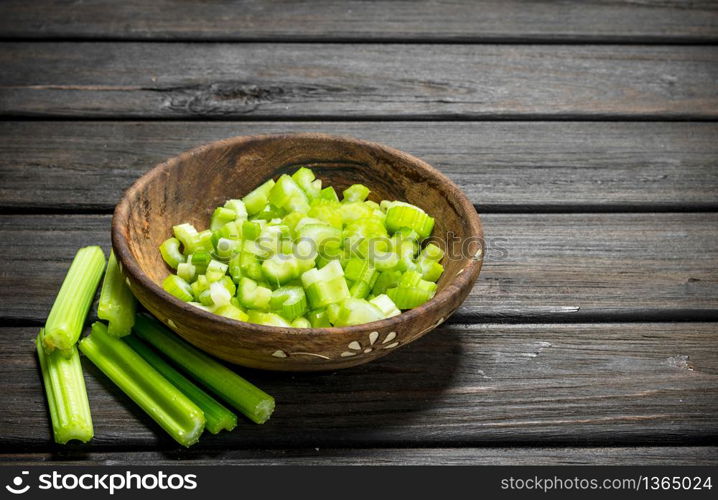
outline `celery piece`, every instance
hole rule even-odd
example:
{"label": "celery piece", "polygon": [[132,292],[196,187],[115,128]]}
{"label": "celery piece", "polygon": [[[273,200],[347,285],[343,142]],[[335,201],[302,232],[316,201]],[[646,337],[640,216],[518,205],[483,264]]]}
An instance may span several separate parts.
{"label": "celery piece", "polygon": [[222,237],[218,239],[215,246],[216,254],[218,258],[226,261],[227,260],[231,259],[232,256],[236,254],[241,247],[240,246],[241,240],[234,240]]}
{"label": "celery piece", "polygon": [[444,255],[444,250],[432,243],[430,243],[422,250],[421,255],[428,259],[436,261],[440,261]]}
{"label": "celery piece", "polygon": [[331,327],[331,324],[328,318],[327,313],[325,309],[316,309],[318,310],[311,311],[306,315],[311,324],[311,328],[320,328]]}
{"label": "celery piece", "polygon": [[308,207],[308,199],[306,194],[296,182],[288,174],[283,174],[276,182],[276,183],[269,192],[268,199],[273,206],[281,208],[288,208],[293,204],[299,203]]}
{"label": "celery piece", "polygon": [[372,294],[379,295],[385,293],[389,289],[397,286],[402,274],[399,270],[389,270],[387,271],[383,271],[379,273],[376,281],[372,289]]}
{"label": "celery piece", "polygon": [[273,291],[270,301],[270,308],[278,313],[290,322],[301,316],[303,316],[307,309],[307,303],[305,291],[301,286],[285,286]]}
{"label": "celery piece", "polygon": [[250,310],[248,314],[249,321],[256,324],[268,326],[284,327],[287,328],[292,326],[286,319],[282,317],[277,314],[273,313],[264,312],[256,310]]}
{"label": "celery piece", "polygon": [[350,202],[362,201],[362,202],[366,199],[370,192],[369,188],[361,184],[355,184],[343,191],[343,200]]}
{"label": "celery piece", "polygon": [[43,338],[44,347],[49,351],[56,349],[64,350],[69,355],[80,336],[83,325],[93,299],[105,266],[105,259],[102,249],[98,246],[90,246],[79,249],[76,254],[64,280],[49,314],[45,327]]}
{"label": "celery piece", "polygon": [[239,321],[248,321],[249,317],[245,311],[233,304],[231,302],[226,305],[220,307],[214,310],[213,312],[218,315]]}
{"label": "celery piece", "polygon": [[186,302],[192,301],[194,297],[190,284],[176,275],[171,274],[166,277],[162,284],[162,288],[169,293],[179,299]]}
{"label": "celery piece", "polygon": [[386,293],[392,300],[399,309],[410,309],[421,305],[430,299],[434,294],[430,291],[418,288],[397,287],[387,290]]}
{"label": "celery piece", "polygon": [[261,265],[263,274],[267,281],[274,286],[279,286],[299,276],[299,263],[297,259],[294,255],[290,255],[278,253],[264,261]]}
{"label": "celery piece", "polygon": [[443,273],[444,269],[442,265],[436,261],[426,258],[422,255],[417,261],[417,266],[421,273],[424,280],[435,282],[438,280]]}
{"label": "celery piece", "polygon": [[349,298],[342,301],[338,314],[334,323],[335,326],[348,326],[357,325],[380,320],[385,318],[385,316],[380,308],[374,304],[363,299]]}
{"label": "celery piece", "polygon": [[235,283],[238,283],[242,275],[241,263],[240,259],[241,255],[242,254],[238,253],[233,255],[230,260],[228,264],[228,272],[230,276]]}
{"label": "celery piece", "polygon": [[244,221],[242,225],[242,238],[246,240],[256,240],[261,233],[262,227],[260,223],[256,221]]}
{"label": "celery piece", "polygon": [[396,306],[396,305],[387,294],[381,294],[368,301],[379,308],[386,318],[392,317],[400,314],[400,310]]}
{"label": "celery piece", "polygon": [[258,285],[257,282],[251,279],[243,277],[241,278],[237,288],[237,297],[241,305],[249,309],[256,309],[266,311],[269,307],[272,291],[268,288]]}
{"label": "celery piece", "polygon": [[211,260],[211,254],[206,251],[199,251],[192,254],[190,259],[188,256],[188,262],[195,266],[198,274],[202,274],[206,272],[208,266]]}
{"label": "celery piece", "polygon": [[245,206],[248,215],[251,216],[261,212],[266,206],[268,202],[268,195],[274,186],[276,181],[270,179],[246,195],[242,200]]}
{"label": "celery piece", "polygon": [[247,209],[243,201],[239,199],[230,199],[225,202],[224,207],[233,211],[235,215],[235,220],[246,220],[248,217]]}
{"label": "celery piece", "polygon": [[238,423],[236,415],[188,379],[167,362],[150,347],[134,335],[130,335],[123,340],[161,375],[170,382],[203,411],[206,422],[205,427],[211,434],[216,434],[223,430],[232,431]]}
{"label": "celery piece", "polygon": [[41,330],[36,339],[36,348],[47,398],[55,442],[64,444],[71,440],[76,439],[82,442],[88,442],[93,436],[93,427],[88,399],[79,354],[76,347],[71,346],[69,358],[58,351],[48,353],[44,348],[42,339],[45,333]]}
{"label": "celery piece", "polygon": [[162,243],[159,248],[164,261],[173,269],[177,269],[179,264],[184,262],[185,258],[180,249],[180,241],[175,238],[169,238]]}
{"label": "celery piece", "polygon": [[195,243],[198,233],[192,224],[186,223],[173,226],[173,233],[176,239],[182,243],[183,249],[183,253],[186,255],[195,252]]}
{"label": "celery piece", "polygon": [[134,331],[142,339],[148,342],[172,360],[179,366],[253,421],[260,424],[266,422],[273,412],[275,405],[275,399],[248,382],[226,367],[190,345],[155,320],[143,315],[137,315]]}
{"label": "celery piece", "polygon": [[292,175],[292,179],[299,185],[308,197],[310,199],[314,199],[318,197],[321,190],[321,181],[315,183],[315,175],[311,170],[305,167],[301,167]]}
{"label": "celery piece", "polygon": [[376,269],[372,266],[370,262],[363,260],[354,258],[347,261],[344,266],[344,272],[346,279],[354,282],[358,281],[362,281],[370,284],[376,275]]}
{"label": "celery piece", "polygon": [[126,283],[118,265],[114,252],[111,251],[100,295],[97,314],[99,318],[108,321],[108,334],[118,337],[124,336],[129,334],[134,323],[136,305],[135,299]]}
{"label": "celery piece", "polygon": [[201,409],[122,340],[108,335],[105,325],[96,321],[92,326],[92,333],[80,342],[79,348],[94,364],[169,434],[179,443],[187,447],[197,442],[205,426],[205,418]]}
{"label": "celery piece", "polygon": [[205,275],[199,275],[195,281],[191,284],[191,288],[192,294],[195,300],[199,300],[202,293],[209,289],[209,282]]}
{"label": "celery piece", "polygon": [[210,231],[216,231],[218,230],[227,223],[236,220],[237,215],[234,211],[228,208],[222,207],[217,207],[213,213],[210,224]]}
{"label": "celery piece", "polygon": [[431,234],[434,224],[434,219],[426,214],[423,210],[418,207],[405,203],[397,203],[386,210],[386,226],[389,231],[394,232],[404,228],[412,229],[417,232],[422,239],[427,237]]}
{"label": "celery piece", "polygon": [[329,186],[320,191],[319,197],[326,200],[339,202],[339,200],[338,196],[335,191],[333,187]]}
{"label": "celery piece", "polygon": [[317,199],[312,204],[310,210],[306,213],[309,217],[313,218],[337,228],[341,229],[343,225],[343,219],[341,205],[339,202]]}
{"label": "celery piece", "polygon": [[197,274],[197,267],[192,264],[188,262],[183,262],[178,265],[177,270],[177,275],[188,283],[192,283],[194,281]]}
{"label": "celery piece", "polygon": [[205,274],[209,282],[213,282],[221,280],[226,273],[228,269],[228,264],[212,259],[208,265]]}
{"label": "celery piece", "polygon": [[291,326],[294,328],[312,328],[310,321],[303,317],[299,317],[292,321]]}
{"label": "celery piece", "polygon": [[213,234],[211,230],[206,230],[197,234],[193,243],[192,252],[197,252],[202,251],[207,252],[211,252],[215,249],[212,240]]}

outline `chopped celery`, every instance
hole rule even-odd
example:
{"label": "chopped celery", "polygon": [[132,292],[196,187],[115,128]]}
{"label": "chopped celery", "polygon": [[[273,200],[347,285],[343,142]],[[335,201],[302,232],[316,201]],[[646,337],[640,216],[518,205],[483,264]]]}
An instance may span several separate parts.
{"label": "chopped celery", "polygon": [[343,191],[343,200],[350,202],[363,201],[366,199],[370,192],[369,188],[361,184],[355,184]]}
{"label": "chopped celery", "polygon": [[268,195],[275,184],[274,180],[270,179],[245,196],[242,200],[245,206],[248,215],[250,216],[255,215],[263,210],[266,206],[268,202]]}
{"label": "chopped celery", "polygon": [[179,264],[184,262],[185,258],[180,249],[180,241],[175,237],[165,240],[159,247],[162,256],[165,262],[173,269],[177,269]]}
{"label": "chopped celery", "polygon": [[67,355],[72,355],[72,349],[78,340],[105,266],[105,259],[102,249],[97,246],[83,247],[77,252],[72,262],[54,302],[46,322],[43,338],[44,347],[49,351],[56,349],[65,350]]}
{"label": "chopped celery", "polygon": [[292,321],[291,326],[294,328],[312,328],[312,326],[309,320],[303,317],[299,317]]}
{"label": "chopped celery", "polygon": [[400,314],[400,310],[398,309],[396,305],[389,296],[385,294],[381,294],[368,301],[379,308],[383,314],[385,318],[392,317]]}
{"label": "chopped celery", "polygon": [[332,186],[323,187],[310,168],[300,167],[291,174],[283,174],[276,180],[268,180],[241,199],[230,199],[213,210],[208,229],[200,231],[188,223],[173,226],[174,237],[162,243],[160,250],[164,259],[177,272],[165,280],[164,287],[177,297],[219,315],[238,320],[278,326],[323,327],[346,325],[394,315],[400,310],[418,306],[433,297],[444,268],[440,263],[444,252],[431,242],[421,251],[421,243],[431,235],[435,220],[420,208],[407,202],[383,200],[379,203],[369,200],[370,188],[361,184],[351,185],[342,192],[342,202]]}
{"label": "chopped celery", "polygon": [[278,313],[290,322],[301,316],[303,316],[307,309],[307,303],[305,291],[301,286],[286,286],[273,291],[270,301],[270,308]]}
{"label": "chopped celery", "polygon": [[204,414],[206,422],[205,427],[211,434],[216,434],[223,430],[232,431],[238,423],[236,415],[180,373],[153,350],[133,334],[124,339],[127,344],[149,364],[201,409]]}
{"label": "chopped celery", "polygon": [[224,207],[234,212],[235,216],[235,220],[246,220],[248,217],[247,209],[243,201],[239,199],[230,199],[225,202]]}
{"label": "chopped celery", "polygon": [[272,291],[268,288],[258,285],[256,281],[248,278],[241,278],[237,288],[237,297],[241,305],[249,309],[255,309],[265,311],[269,308],[269,304],[272,296]]}
{"label": "chopped celery", "polygon": [[74,439],[84,442],[89,441],[93,436],[93,427],[88,399],[79,355],[76,347],[73,344],[68,357],[59,351],[47,352],[44,347],[42,339],[45,333],[41,330],[36,339],[36,348],[47,398],[55,442],[62,444]]}
{"label": "chopped celery", "polygon": [[129,289],[119,268],[114,252],[111,251],[100,295],[97,314],[99,318],[108,321],[108,331],[110,335],[121,337],[129,334],[134,323],[135,313],[135,299]]}
{"label": "chopped celery", "polygon": [[218,230],[227,223],[236,220],[237,215],[234,211],[228,208],[222,207],[217,207],[213,213],[211,218],[210,227],[211,231],[216,231]]}
{"label": "chopped celery", "polygon": [[342,302],[336,319],[334,322],[335,326],[349,326],[362,324],[383,319],[386,317],[379,307],[363,299],[349,298]]}
{"label": "chopped celery", "polygon": [[319,197],[322,199],[332,201],[338,202],[339,200],[338,196],[335,191],[333,187],[329,186],[320,191]]}
{"label": "chopped celery", "polygon": [[104,324],[97,322],[92,325],[92,333],[80,342],[80,350],[107,376],[180,444],[187,447],[197,442],[205,426],[205,418],[202,410],[122,340],[109,336]]}
{"label": "chopped celery", "polygon": [[190,345],[168,330],[155,320],[143,315],[138,315],[134,329],[136,334],[142,339],[148,342],[172,360],[179,366],[253,421],[260,424],[266,422],[273,412],[275,405],[275,399],[248,382],[226,367]]}
{"label": "chopped celery", "polygon": [[433,295],[432,292],[423,289],[415,288],[398,287],[387,290],[386,294],[389,296],[399,309],[409,309],[420,306],[430,299]]}
{"label": "chopped celery", "polygon": [[415,206],[405,203],[400,204],[396,204],[387,210],[385,222],[389,231],[394,232],[404,228],[410,229],[416,231],[421,238],[426,238],[431,234],[434,224],[434,219],[426,214],[423,210]]}
{"label": "chopped celery", "polygon": [[192,264],[188,262],[183,262],[178,265],[177,270],[177,275],[185,281],[189,283],[193,282],[196,276],[197,271],[197,267]]}
{"label": "chopped celery", "polygon": [[251,310],[248,314],[250,322],[262,325],[268,326],[287,327],[285,328],[291,327],[291,324],[285,319],[277,314],[273,313],[264,312],[256,310]]}
{"label": "chopped celery", "polygon": [[315,310],[308,313],[307,316],[312,328],[323,328],[332,326],[329,320],[326,310],[320,309],[319,310]]}
{"label": "chopped celery", "polygon": [[186,302],[192,301],[194,297],[192,290],[191,285],[181,278],[179,276],[170,274],[162,283],[162,288],[169,293],[179,299]]}

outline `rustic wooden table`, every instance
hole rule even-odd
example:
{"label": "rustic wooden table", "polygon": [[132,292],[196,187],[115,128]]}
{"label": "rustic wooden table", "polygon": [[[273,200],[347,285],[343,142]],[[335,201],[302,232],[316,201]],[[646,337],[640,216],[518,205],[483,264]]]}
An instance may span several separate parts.
{"label": "rustic wooden table", "polygon": [[[456,464],[560,463],[717,464],[718,457],[718,7],[715,2],[541,1],[374,2],[326,0],[303,5],[293,2],[89,1],[73,4],[57,0],[4,0],[0,6],[0,261],[0,402],[0,460],[5,462],[74,461],[142,464],[184,460],[207,463]],[[459,184],[474,202],[484,222],[489,250],[483,271],[470,298],[450,321],[423,339],[367,366],[324,374],[278,374],[238,369],[278,399],[276,415],[263,427],[244,422],[233,433],[206,437],[192,450],[180,449],[88,362],[84,364],[97,435],[89,445],[54,446],[31,340],[43,322],[76,248],[98,242],[108,249],[110,214],[123,189],[158,161],[194,146],[231,135],[319,130],[379,141],[423,157]]]}

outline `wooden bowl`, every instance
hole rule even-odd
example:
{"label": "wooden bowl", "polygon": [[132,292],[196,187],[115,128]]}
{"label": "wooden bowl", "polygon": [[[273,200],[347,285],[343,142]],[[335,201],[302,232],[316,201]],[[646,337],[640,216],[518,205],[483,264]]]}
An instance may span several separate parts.
{"label": "wooden bowl", "polygon": [[[342,368],[366,363],[413,341],[435,328],[457,309],[469,293],[480,271],[483,255],[483,234],[479,218],[472,204],[452,182],[425,162],[406,153],[381,145],[348,138],[317,134],[296,134],[234,137],[193,149],[156,166],[130,187],[116,208],[112,223],[112,243],[121,268],[134,295],[149,311],[183,338],[199,348],[220,358],[239,365],[270,370],[305,371]],[[421,207],[436,219],[432,240],[448,249],[442,263],[446,267],[434,298],[421,306],[391,318],[363,325],[338,328],[296,329],[264,326],[232,320],[203,311],[166,293],[159,285],[169,272],[158,250],[160,243],[171,235],[173,225],[188,221],[199,228],[207,228],[212,210],[227,199],[241,197],[266,180],[294,170],[300,166],[309,166],[325,184],[334,186],[338,192],[355,183],[363,183],[372,189],[370,200],[404,200]],[[455,249],[451,253],[445,242]]]}

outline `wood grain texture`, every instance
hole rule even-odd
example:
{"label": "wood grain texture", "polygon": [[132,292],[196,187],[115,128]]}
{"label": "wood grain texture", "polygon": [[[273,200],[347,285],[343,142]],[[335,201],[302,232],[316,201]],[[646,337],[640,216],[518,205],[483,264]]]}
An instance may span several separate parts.
{"label": "wood grain texture", "polygon": [[325,449],[319,448],[300,450],[255,449],[251,450],[198,450],[111,452],[64,451],[37,453],[0,454],[0,463],[14,465],[35,465],[60,462],[64,465],[134,465],[171,466],[186,463],[193,465],[349,465],[369,466],[374,465],[520,465],[621,465],[642,466],[665,465],[718,465],[718,448],[713,446],[687,446],[683,447],[649,446],[645,447],[566,447],[544,448],[539,447],[429,448]]}
{"label": "wood grain texture", "polygon": [[[655,214],[487,214],[482,217],[486,239],[487,251],[482,272],[471,293],[451,321],[523,320],[564,321],[654,318],[658,320],[714,319],[718,305],[718,248],[715,243],[717,221],[714,213],[667,213]],[[79,247],[91,244],[109,247],[110,215],[0,215],[0,252],[7,263],[0,277],[0,319],[43,322],[74,254]]]}
{"label": "wood grain texture", "polygon": [[[271,420],[260,426],[241,420],[235,432],[202,437],[204,451],[262,448],[391,447],[438,447],[523,444],[604,446],[694,444],[715,445],[718,432],[718,323],[613,323],[599,325],[548,324],[536,325],[447,325],[389,356],[365,365],[336,372],[293,374],[238,369],[239,373],[277,398],[277,408]],[[0,445],[5,452],[51,451],[47,411],[31,341],[38,328],[4,328],[0,330],[2,401]],[[177,445],[87,361],[83,361],[95,428],[95,439],[87,446],[75,446],[74,450],[177,450]]]}
{"label": "wood grain texture", "polygon": [[1,43],[0,48],[0,115],[113,118],[207,118],[235,119],[297,117],[450,119],[513,118],[675,118],[714,119],[718,116],[718,53],[711,46],[505,45],[339,44],[285,44],[85,43]]}
{"label": "wood grain texture", "polygon": [[97,39],[266,40],[345,40],[526,41],[565,40],[580,41],[710,41],[718,39],[718,14],[712,1],[690,2],[655,0],[637,2],[625,1],[542,1],[522,2],[518,0],[462,0],[449,2],[353,1],[324,0],[311,2],[273,1],[231,2],[216,0],[195,3],[172,0],[112,2],[108,0],[92,0],[73,5],[59,0],[4,0],[0,6],[0,31],[6,37],[45,38],[62,37]]}
{"label": "wood grain texture", "polygon": [[458,184],[480,211],[511,210],[655,210],[717,208],[718,198],[718,123],[540,122],[330,122],[250,122],[246,123],[200,122],[0,122],[0,208],[43,210],[112,210],[126,188],[155,164],[197,145],[236,135],[314,131],[346,135],[383,143],[414,154],[433,165]]}

